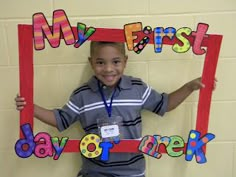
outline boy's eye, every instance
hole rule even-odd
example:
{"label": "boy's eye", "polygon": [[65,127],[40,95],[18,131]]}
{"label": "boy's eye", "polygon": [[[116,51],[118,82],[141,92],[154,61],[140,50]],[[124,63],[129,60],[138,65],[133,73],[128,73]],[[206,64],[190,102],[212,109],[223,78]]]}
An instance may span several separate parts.
{"label": "boy's eye", "polygon": [[104,63],[103,61],[96,61],[96,64],[101,65],[105,64]]}
{"label": "boy's eye", "polygon": [[122,61],[118,60],[113,61],[114,64],[118,64]]}

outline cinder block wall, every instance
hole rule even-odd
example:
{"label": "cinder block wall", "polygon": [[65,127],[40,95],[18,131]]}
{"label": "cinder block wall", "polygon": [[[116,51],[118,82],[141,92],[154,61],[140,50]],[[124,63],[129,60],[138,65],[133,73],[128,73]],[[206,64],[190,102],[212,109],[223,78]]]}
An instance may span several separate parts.
{"label": "cinder block wall", "polygon": [[[43,12],[51,23],[52,14],[55,9],[65,9],[72,26],[76,26],[77,22],[81,22],[91,26],[105,28],[123,28],[124,24],[135,22],[143,22],[143,26],[148,25],[154,27],[167,27],[172,26],[177,29],[185,26],[195,30],[198,23],[201,22],[209,24],[208,34],[220,34],[224,35],[216,76],[219,81],[216,90],[213,95],[210,117],[209,132],[216,134],[216,139],[209,143],[207,150],[207,163],[202,165],[197,164],[195,160],[186,163],[183,156],[176,158],[172,158],[165,154],[159,160],[146,156],[147,162],[146,177],[197,177],[201,176],[214,177],[236,177],[236,134],[235,130],[236,118],[236,84],[235,80],[236,72],[235,36],[236,20],[236,0],[183,1],[179,2],[173,1],[147,0],[143,1],[131,0],[108,1],[110,0],[91,1],[73,0],[68,1],[58,0],[50,0],[33,1],[27,0],[15,1],[11,0],[7,1],[0,0],[0,79],[1,83],[0,90],[0,177],[42,177],[75,177],[81,165],[80,155],[76,153],[62,154],[58,161],[49,158],[43,159],[32,157],[25,159],[18,158],[13,149],[19,133],[19,114],[15,109],[14,98],[19,89],[18,43],[17,30],[17,24],[32,24],[32,15],[37,12]],[[48,108],[60,107],[66,102],[72,90],[90,77],[92,73],[87,62],[88,50],[88,42],[78,49],[71,46],[66,46],[62,40],[60,48],[53,49],[46,43],[46,50],[34,52],[35,83],[34,94],[35,103]],[[171,46],[164,46],[161,54],[154,53],[153,46],[148,45],[140,55],[129,52],[129,60],[126,73],[141,78],[158,91],[168,93],[176,89],[186,82],[201,75],[204,60],[204,56],[196,56],[190,51],[184,54],[178,54],[172,51]],[[166,114],[163,119],[149,112],[143,112],[143,135],[152,135],[157,134],[165,136],[181,135],[186,141],[190,130],[195,128],[198,93],[194,93],[180,106],[175,110]],[[35,120],[34,132],[48,131],[52,136],[68,136],[72,139],[83,137],[83,133],[78,123],[73,125],[70,129],[58,134],[57,130]]]}

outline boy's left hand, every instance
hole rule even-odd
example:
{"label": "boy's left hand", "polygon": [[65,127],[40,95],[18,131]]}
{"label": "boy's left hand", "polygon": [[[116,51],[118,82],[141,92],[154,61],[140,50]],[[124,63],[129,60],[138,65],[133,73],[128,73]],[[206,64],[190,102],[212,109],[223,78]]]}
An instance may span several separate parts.
{"label": "boy's left hand", "polygon": [[[198,78],[193,80],[187,83],[188,88],[192,91],[198,90],[202,88],[205,88],[205,84],[202,83],[201,78],[201,77]],[[216,88],[216,84],[217,80],[215,77],[214,81],[213,90],[217,89]]]}

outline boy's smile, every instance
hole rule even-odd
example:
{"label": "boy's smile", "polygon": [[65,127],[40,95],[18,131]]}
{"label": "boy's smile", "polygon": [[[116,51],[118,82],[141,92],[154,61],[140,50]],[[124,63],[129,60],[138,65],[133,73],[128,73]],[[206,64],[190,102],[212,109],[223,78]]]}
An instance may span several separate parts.
{"label": "boy's smile", "polygon": [[89,60],[96,77],[104,84],[107,86],[111,87],[115,87],[119,80],[122,76],[126,65],[127,57],[122,54],[118,47],[111,45],[105,45],[103,46],[97,46]]}

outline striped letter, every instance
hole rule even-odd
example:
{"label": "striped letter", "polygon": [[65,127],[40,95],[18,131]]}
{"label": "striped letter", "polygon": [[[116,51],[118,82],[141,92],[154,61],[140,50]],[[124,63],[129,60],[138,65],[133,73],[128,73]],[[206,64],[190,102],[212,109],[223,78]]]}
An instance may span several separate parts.
{"label": "striped letter", "polygon": [[53,25],[51,30],[46,19],[43,13],[37,13],[33,15],[33,28],[35,49],[37,50],[41,50],[45,48],[45,45],[44,38],[47,38],[48,41],[51,46],[51,47],[55,48],[59,47],[60,43],[61,33],[62,32],[64,40],[67,45],[70,45],[75,43],[75,39],[70,24],[66,15],[64,11],[62,10],[57,10],[53,12]]}

